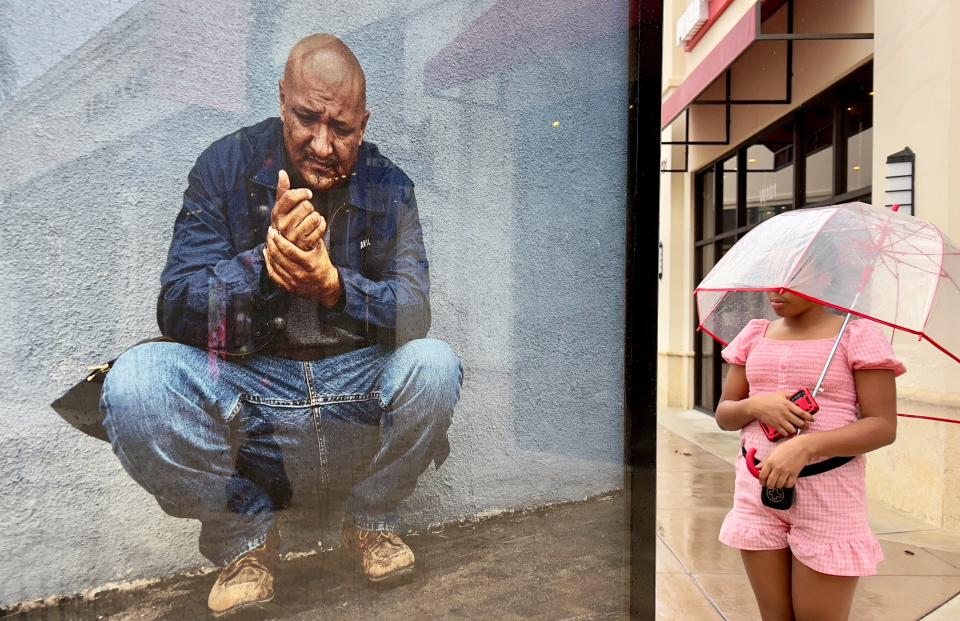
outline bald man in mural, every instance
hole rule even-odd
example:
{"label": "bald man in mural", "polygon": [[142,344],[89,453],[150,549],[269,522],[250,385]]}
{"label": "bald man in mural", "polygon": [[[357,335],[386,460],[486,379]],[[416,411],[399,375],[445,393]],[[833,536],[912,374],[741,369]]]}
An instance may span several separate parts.
{"label": "bald man in mural", "polygon": [[170,515],[200,520],[200,552],[223,568],[210,593],[208,605],[217,615],[274,597],[273,572],[278,556],[277,511],[299,500],[323,517],[326,499],[341,494],[346,500],[341,541],[370,581],[391,580],[412,572],[415,556],[398,535],[397,504],[412,493],[419,477],[432,462],[438,467],[448,455],[447,432],[463,379],[459,360],[446,343],[425,338],[430,324],[428,266],[412,181],[364,137],[368,119],[364,70],[347,46],[331,35],[312,35],[295,44],[279,85],[280,114],[217,140],[201,154],[189,175],[161,283],[157,312],[161,332],[172,341],[139,345],[121,356],[106,378],[101,401],[106,431],[124,468]]}

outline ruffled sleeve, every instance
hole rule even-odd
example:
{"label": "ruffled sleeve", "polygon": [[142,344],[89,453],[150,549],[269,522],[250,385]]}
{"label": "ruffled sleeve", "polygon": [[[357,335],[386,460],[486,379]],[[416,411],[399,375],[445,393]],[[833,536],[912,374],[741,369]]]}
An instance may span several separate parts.
{"label": "ruffled sleeve", "polygon": [[857,320],[851,322],[848,327],[849,335],[847,346],[847,357],[849,366],[852,370],[877,369],[889,369],[894,371],[895,378],[906,372],[906,368],[901,361],[896,358],[888,339],[877,325],[867,320]]}
{"label": "ruffled sleeve", "polygon": [[721,356],[727,363],[736,365],[745,366],[747,358],[755,344],[764,335],[769,321],[762,319],[754,319],[749,322],[741,331],[721,352]]}

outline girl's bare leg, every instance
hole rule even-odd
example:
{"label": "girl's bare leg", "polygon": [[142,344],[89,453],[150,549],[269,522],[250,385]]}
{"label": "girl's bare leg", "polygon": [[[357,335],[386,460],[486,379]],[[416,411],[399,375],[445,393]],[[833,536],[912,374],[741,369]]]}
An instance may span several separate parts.
{"label": "girl's bare leg", "polygon": [[758,604],[763,621],[794,621],[793,605],[791,594],[791,566],[792,556],[788,547],[783,549],[758,551],[741,550],[741,556]]}
{"label": "girl's bare leg", "polygon": [[793,606],[797,621],[847,621],[857,583],[858,577],[828,575],[816,571],[804,565],[794,558],[792,564],[792,582]]}

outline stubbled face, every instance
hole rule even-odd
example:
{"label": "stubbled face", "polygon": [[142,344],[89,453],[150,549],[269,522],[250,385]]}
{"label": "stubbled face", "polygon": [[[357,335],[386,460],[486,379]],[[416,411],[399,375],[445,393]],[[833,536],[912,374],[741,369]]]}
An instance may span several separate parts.
{"label": "stubbled face", "polygon": [[362,85],[346,72],[327,71],[319,72],[303,66],[280,83],[281,116],[287,155],[298,177],[311,189],[322,192],[346,183],[356,164],[369,115],[365,109]]}
{"label": "stubbled face", "polygon": [[767,296],[773,311],[780,317],[795,317],[808,311],[817,305],[813,302],[789,292],[768,292]]}

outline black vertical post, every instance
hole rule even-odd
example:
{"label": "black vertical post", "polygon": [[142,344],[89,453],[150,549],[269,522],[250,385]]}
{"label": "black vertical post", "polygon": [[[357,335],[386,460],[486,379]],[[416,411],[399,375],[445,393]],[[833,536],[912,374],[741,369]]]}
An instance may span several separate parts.
{"label": "black vertical post", "polygon": [[629,150],[626,247],[625,336],[625,388],[624,401],[627,463],[629,476],[631,539],[631,619],[653,619],[655,607],[656,391],[657,343],[657,323],[660,153],[660,121],[663,0],[632,0],[631,5],[631,23],[629,43]]}
{"label": "black vertical post", "polygon": [[844,107],[844,101],[835,88],[832,96],[833,102],[833,136],[834,158],[833,196],[837,196],[846,192],[847,178],[846,168],[847,164],[847,149]]}
{"label": "black vertical post", "polygon": [[[735,228],[741,228],[748,225],[747,197],[747,193],[749,178],[749,166],[747,154],[748,148],[739,148],[735,156],[737,169],[736,176],[737,180],[736,197],[736,223]],[[715,261],[719,261],[720,257],[719,251],[716,256]]]}
{"label": "black vertical post", "polygon": [[793,209],[802,208],[806,203],[806,156],[807,112],[803,110],[794,115],[794,136],[793,140],[794,166],[793,182],[794,180]]}

